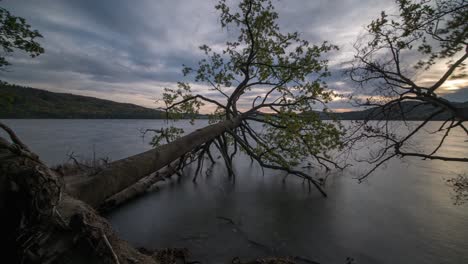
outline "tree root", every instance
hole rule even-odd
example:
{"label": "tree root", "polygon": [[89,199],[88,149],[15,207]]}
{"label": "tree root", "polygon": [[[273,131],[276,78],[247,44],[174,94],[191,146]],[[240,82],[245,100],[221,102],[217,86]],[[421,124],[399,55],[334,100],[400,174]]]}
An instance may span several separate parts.
{"label": "tree root", "polygon": [[2,248],[8,249],[2,257],[11,261],[8,263],[86,263],[90,264],[99,263],[123,264],[130,263],[143,263],[153,264],[158,262],[134,249],[126,242],[118,238],[106,220],[100,216],[87,204],[70,196],[64,191],[65,183],[62,177],[50,169],[31,152],[16,141],[16,143],[12,143],[0,138],[0,212],[4,213],[4,224],[0,226]]}

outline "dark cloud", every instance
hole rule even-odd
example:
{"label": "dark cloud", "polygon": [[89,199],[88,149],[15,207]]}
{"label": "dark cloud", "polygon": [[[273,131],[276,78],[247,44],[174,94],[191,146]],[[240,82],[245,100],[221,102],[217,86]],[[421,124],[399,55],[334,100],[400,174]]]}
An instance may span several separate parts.
{"label": "dark cloud", "polygon": [[[40,40],[47,52],[34,60],[18,53],[11,59],[13,63],[8,72],[0,72],[0,78],[11,82],[55,91],[70,92],[153,106],[154,100],[162,91],[163,87],[174,87],[177,81],[184,81],[181,71],[181,64],[195,65],[202,55],[198,48],[202,43],[218,47],[234,34],[233,30],[221,30],[215,7],[216,0],[200,1],[172,0],[141,0],[137,1],[119,0],[43,0],[39,1],[21,0],[3,0],[0,4],[15,14],[23,17],[43,34],[44,38]],[[388,0],[336,0],[322,1],[280,0],[275,4],[280,15],[280,25],[284,31],[299,31],[305,39],[315,43],[327,40],[340,46],[340,51],[329,56],[333,76],[328,80],[330,88],[343,92],[348,92],[352,89],[351,85],[342,74],[342,62],[352,58],[352,44],[364,26],[382,10],[388,10]],[[197,90],[221,100],[224,99],[206,88],[197,85]],[[342,102],[332,102],[331,107],[346,108]]]}

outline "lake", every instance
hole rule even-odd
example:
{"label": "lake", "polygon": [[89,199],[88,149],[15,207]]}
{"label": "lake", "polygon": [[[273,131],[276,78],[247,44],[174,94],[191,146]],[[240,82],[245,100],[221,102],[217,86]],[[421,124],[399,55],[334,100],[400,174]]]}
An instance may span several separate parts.
{"label": "lake", "polygon": [[[413,158],[391,161],[379,169],[361,184],[354,178],[365,173],[368,168],[364,166],[355,166],[340,172],[334,172],[328,177],[326,189],[330,197],[324,198],[313,189],[310,193],[301,180],[291,177],[282,183],[284,173],[270,170],[263,171],[246,157],[239,154],[235,160],[236,182],[229,180],[222,162],[218,161],[210,175],[199,176],[196,185],[191,180],[195,169],[188,168],[179,182],[173,181],[162,186],[159,190],[127,204],[107,216],[120,235],[134,245],[150,248],[173,247],[185,247],[190,249],[193,259],[206,263],[229,263],[235,255],[244,260],[259,256],[282,255],[299,255],[324,263],[345,263],[346,257],[353,257],[359,263],[468,263],[468,205],[453,205],[451,189],[445,183],[446,179],[468,172],[467,164],[438,161],[423,161]],[[67,161],[67,155],[72,153],[83,158],[108,157],[114,161],[149,149],[148,138],[141,138],[140,129],[161,127],[166,123],[161,120],[1,120],[13,128],[22,139],[50,166]],[[455,131],[442,153],[464,157],[468,156],[468,143],[462,131]],[[436,144],[435,136],[428,133],[416,143],[421,149]],[[184,121],[176,123],[190,131],[206,125],[206,121],[198,121],[194,127]],[[237,225],[231,224],[221,218],[231,218]],[[440,123],[434,122],[429,125],[435,129]],[[310,170],[311,175],[322,173]],[[255,241],[263,246],[253,244],[248,241]]]}

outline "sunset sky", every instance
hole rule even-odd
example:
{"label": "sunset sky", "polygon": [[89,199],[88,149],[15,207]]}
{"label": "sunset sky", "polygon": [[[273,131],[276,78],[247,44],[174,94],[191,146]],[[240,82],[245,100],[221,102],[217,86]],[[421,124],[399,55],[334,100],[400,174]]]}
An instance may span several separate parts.
{"label": "sunset sky", "polygon": [[[6,72],[0,72],[0,79],[13,83],[58,92],[64,92],[92,96],[122,102],[134,103],[148,107],[156,107],[155,99],[159,97],[164,87],[174,87],[177,81],[191,81],[184,78],[181,72],[182,64],[195,66],[203,53],[197,48],[203,44],[220,48],[226,41],[232,39],[230,32],[220,28],[217,10],[214,10],[215,0],[141,0],[137,1],[119,0],[82,0],[78,1],[66,0],[2,0],[1,5],[16,15],[24,18],[45,37],[39,40],[46,52],[38,58],[32,59],[22,54],[16,54],[8,60],[13,64]],[[317,44],[325,40],[340,46],[340,51],[330,54],[330,66],[333,76],[327,80],[330,88],[346,94],[353,93],[357,96],[365,96],[365,91],[356,91],[343,72],[345,63],[353,57],[352,45],[367,24],[383,10],[394,13],[396,9],[391,0],[332,0],[326,1],[282,0],[274,2],[280,17],[279,23],[283,32],[299,31],[302,38]],[[468,81],[464,79],[454,79],[447,82],[440,91],[448,100],[468,101]],[[442,63],[419,76],[419,83],[430,83],[437,79],[447,67]],[[344,100],[334,100],[329,106],[337,111],[346,111],[353,108]],[[194,85],[195,91],[206,93],[207,89],[202,85]]]}

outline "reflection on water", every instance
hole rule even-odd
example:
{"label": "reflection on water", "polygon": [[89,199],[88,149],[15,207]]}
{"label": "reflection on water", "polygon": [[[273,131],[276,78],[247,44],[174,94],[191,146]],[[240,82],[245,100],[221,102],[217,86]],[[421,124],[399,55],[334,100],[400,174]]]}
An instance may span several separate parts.
{"label": "reflection on water", "polygon": [[[192,183],[193,168],[186,171],[180,183],[172,182],[167,184],[158,192],[153,193],[124,206],[109,216],[114,228],[126,239],[135,245],[151,248],[166,247],[186,247],[190,249],[195,259],[208,263],[221,263],[237,255],[243,258],[266,255],[301,255],[325,263],[343,263],[347,256],[353,257],[359,263],[468,263],[468,206],[454,206],[444,179],[452,177],[458,173],[467,173],[466,164],[437,161],[422,161],[418,159],[394,160],[378,170],[367,180],[360,184],[352,178],[363,174],[367,169],[362,166],[355,166],[329,177],[327,189],[330,198],[323,198],[313,190],[309,193],[307,187],[301,180],[289,176],[286,183],[282,183],[283,173],[268,170],[264,172],[243,155],[235,158],[236,182],[229,181],[221,162],[214,166],[212,175],[199,177],[197,184]],[[48,164],[56,164],[66,159],[66,153],[73,152],[90,157],[95,148],[97,156],[107,156],[114,160],[149,149],[149,145],[140,138],[139,129],[162,126],[163,121],[139,120],[5,120]],[[468,156],[467,142],[463,142],[463,133],[455,134],[447,143],[446,154]],[[435,143],[434,135],[419,139],[418,145],[423,148]],[[219,220],[219,216],[231,218],[240,228],[242,232],[225,221]],[[249,238],[267,246],[263,248],[247,242],[245,234]],[[205,122],[199,121],[197,127],[204,126]],[[187,127],[188,123],[178,123]]]}

